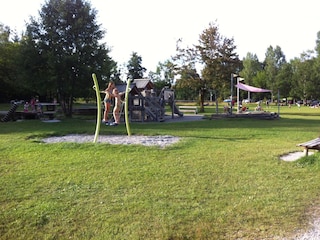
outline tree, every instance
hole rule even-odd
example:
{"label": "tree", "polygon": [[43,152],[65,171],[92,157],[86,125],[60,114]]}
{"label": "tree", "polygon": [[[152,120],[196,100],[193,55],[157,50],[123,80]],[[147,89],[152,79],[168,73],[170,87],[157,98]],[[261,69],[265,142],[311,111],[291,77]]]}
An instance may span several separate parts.
{"label": "tree", "polygon": [[[250,53],[248,52],[246,56],[243,60],[243,68],[240,72],[240,76],[244,78],[246,83],[246,84],[251,85],[253,84],[253,80],[257,73],[262,70],[262,64],[260,63],[256,54]],[[250,92],[248,92],[248,99],[251,99],[250,94]]]}
{"label": "tree", "polygon": [[166,86],[171,87],[174,81],[175,74],[174,70],[175,66],[173,62],[169,60],[168,60],[164,62],[163,63],[159,62],[155,72],[150,71],[148,75],[148,77],[152,80],[154,84],[156,89],[160,91],[162,89]]}
{"label": "tree", "polygon": [[[230,96],[230,77],[231,73],[240,72],[241,62],[235,52],[236,47],[232,38],[230,39],[220,35],[218,27],[214,24],[210,23],[208,28],[203,31],[199,38],[199,43],[192,48],[188,48],[184,49],[179,46],[180,40],[177,43],[177,53],[173,60],[177,63],[178,69],[178,73],[181,77],[180,81],[191,81],[187,84],[183,84],[183,86],[187,86],[191,89],[199,91],[200,111],[204,111],[204,104],[205,94],[212,90],[226,96]],[[197,66],[203,67],[201,73],[201,78],[197,71]]]}
{"label": "tree", "polygon": [[142,57],[140,56],[135,52],[133,52],[129,61],[127,65],[128,72],[127,77],[129,79],[140,79],[144,77],[144,73],[146,72],[146,68],[142,67],[141,62],[142,64]]}
{"label": "tree", "polygon": [[318,57],[320,57],[320,30],[317,34],[316,45],[315,50],[317,54]]}
{"label": "tree", "polygon": [[267,87],[273,91],[273,92],[277,92],[277,90],[279,87],[280,83],[276,81],[276,77],[283,64],[287,63],[286,62],[285,56],[279,46],[276,46],[276,49],[271,46],[269,46],[266,53],[266,57],[264,62],[265,66],[264,69],[266,72],[268,83]]}
{"label": "tree", "polygon": [[201,88],[203,85],[202,80],[197,72],[195,68],[190,68],[187,66],[185,66],[180,69],[179,74],[180,72],[180,77],[176,82],[175,88],[177,93],[176,94],[178,99],[191,100],[192,100],[199,96],[200,93],[200,102],[201,100],[201,96],[203,96],[203,93],[201,92]]}
{"label": "tree", "polygon": [[319,97],[319,95],[317,91],[319,91],[318,87],[319,83],[318,84],[317,76],[312,69],[316,66],[316,62],[314,58],[309,59],[309,58],[306,59],[302,57],[303,58],[296,58],[292,61],[291,62],[293,70],[293,74],[292,81],[293,88],[291,90],[292,95],[297,96],[301,99],[303,99],[305,104],[306,104],[308,99]]}
{"label": "tree", "polygon": [[288,97],[288,96],[292,97],[296,97],[291,94],[292,93],[291,91],[293,88],[292,82],[293,72],[292,66],[290,63],[287,63],[283,64],[278,73],[275,79],[278,84],[278,89],[280,94],[284,97]]}
{"label": "tree", "polygon": [[236,73],[240,72],[241,62],[239,59],[238,54],[235,52],[236,48],[233,38],[227,38],[223,36],[219,33],[219,28],[214,23],[210,23],[208,28],[204,30],[200,36],[199,43],[196,47],[197,51],[198,50],[201,62],[204,66],[202,72],[202,76],[204,84],[206,89],[211,88],[219,92],[225,96],[230,96],[229,89],[234,86],[230,86],[230,77],[231,73]]}
{"label": "tree", "polygon": [[[266,89],[267,87],[267,81],[268,75],[267,77],[266,71],[262,70],[260,71],[258,71],[256,75],[252,80],[252,83],[254,86]],[[266,94],[264,93],[254,93],[254,101],[263,99]]]}
{"label": "tree", "polygon": [[[179,77],[177,77],[175,86],[177,98],[189,100],[192,100],[198,97],[198,93],[201,92],[202,87],[206,85],[201,78],[197,71],[196,64],[199,58],[198,54],[195,48],[183,48],[179,45],[182,43],[182,39],[178,39],[176,46],[177,54],[173,58],[174,63],[173,67],[175,74]],[[204,109],[202,108],[200,111]],[[201,99],[200,102],[201,105]]]}
{"label": "tree", "polygon": [[[18,83],[18,76],[17,61],[19,58],[19,50],[20,46],[19,42],[13,41],[10,40],[11,30],[8,26],[3,26],[5,25],[0,24],[0,83],[1,87],[0,92],[0,100],[4,101],[8,101],[8,99],[13,98],[24,98],[24,86],[20,85]],[[19,89],[17,86],[19,85]]]}
{"label": "tree", "polygon": [[[38,60],[43,61],[41,69],[37,68],[37,76],[46,79],[37,79],[37,87],[44,83],[50,93],[57,96],[64,113],[67,117],[72,117],[72,111],[73,101],[75,97],[86,96],[92,92],[92,86],[91,75],[94,71],[100,79],[110,79],[116,64],[108,55],[110,51],[105,44],[98,42],[103,38],[105,33],[96,22],[96,10],[91,8],[91,4],[82,0],[49,0],[42,7],[40,13],[40,19],[30,18],[31,22],[27,27],[25,46],[25,50],[34,51],[38,56]],[[28,59],[24,62],[25,66],[34,64],[33,59]],[[46,77],[39,72],[45,71]],[[33,76],[29,75],[29,79]]]}

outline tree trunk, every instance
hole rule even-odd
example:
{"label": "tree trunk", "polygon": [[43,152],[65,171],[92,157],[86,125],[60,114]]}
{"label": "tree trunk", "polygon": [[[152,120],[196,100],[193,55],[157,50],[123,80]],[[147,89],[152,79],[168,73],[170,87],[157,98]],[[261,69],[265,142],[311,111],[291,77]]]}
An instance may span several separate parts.
{"label": "tree trunk", "polygon": [[199,91],[199,101],[200,99],[199,103],[200,101],[199,105],[200,103],[200,108],[199,112],[202,112],[203,114],[204,110],[204,90],[202,89],[200,90]]}
{"label": "tree trunk", "polygon": [[70,118],[72,118],[73,106],[73,97],[71,96],[61,96],[59,98],[60,100],[60,104],[62,109],[65,116],[65,117]]}

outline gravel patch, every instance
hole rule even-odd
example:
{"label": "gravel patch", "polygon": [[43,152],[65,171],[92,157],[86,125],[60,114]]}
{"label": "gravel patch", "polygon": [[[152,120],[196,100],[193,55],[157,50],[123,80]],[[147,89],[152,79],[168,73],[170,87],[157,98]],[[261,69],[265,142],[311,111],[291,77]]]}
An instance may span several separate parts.
{"label": "gravel patch", "polygon": [[[160,136],[146,136],[136,135],[132,136],[122,135],[99,135],[97,142],[100,143],[119,144],[123,144],[128,145],[135,144],[147,146],[158,146],[164,148],[180,141],[180,138],[178,137],[168,135]],[[93,142],[94,138],[94,135],[89,135],[71,134],[73,135],[60,136],[44,138],[42,141],[46,143],[72,142],[77,143],[86,143]]]}
{"label": "gravel patch", "polygon": [[285,240],[319,240],[320,238],[320,220],[319,218],[315,220],[314,221],[311,225],[309,229],[304,233],[297,233],[296,236],[295,236],[288,238],[282,239]]}
{"label": "gravel patch", "polygon": [[[304,157],[305,155],[305,153],[303,152],[291,152],[293,153],[289,153],[285,155],[281,156],[280,157],[281,160],[290,162],[298,160],[300,158]],[[309,151],[309,154],[307,155],[311,155],[315,153],[313,152]]]}
{"label": "gravel patch", "polygon": [[298,240],[309,240],[314,239],[314,240],[318,239],[319,240],[320,238],[320,219],[315,220],[312,226],[311,229],[304,234],[297,238],[294,239]]}

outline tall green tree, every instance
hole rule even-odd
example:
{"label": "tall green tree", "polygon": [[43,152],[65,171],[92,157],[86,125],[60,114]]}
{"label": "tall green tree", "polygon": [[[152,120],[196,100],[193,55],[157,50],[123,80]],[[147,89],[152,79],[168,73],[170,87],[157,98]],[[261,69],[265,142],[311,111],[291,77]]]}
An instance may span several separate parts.
{"label": "tall green tree", "polygon": [[199,97],[201,102],[201,96],[202,92],[201,91],[203,84],[202,80],[197,72],[196,68],[192,68],[185,66],[179,70],[179,76],[180,76],[177,80],[175,85],[176,93],[176,98],[178,99],[191,100],[197,99]]}
{"label": "tall green tree", "polygon": [[264,66],[264,70],[266,71],[267,79],[267,87],[273,91],[274,92],[276,92],[280,85],[279,81],[278,83],[276,77],[283,64],[287,63],[286,62],[286,59],[284,54],[279,46],[277,46],[274,48],[271,46],[269,46],[266,53],[265,57]]}
{"label": "tall green tree", "polygon": [[317,87],[314,83],[314,75],[312,69],[315,63],[315,61],[313,58],[309,59],[309,58],[306,59],[302,57],[303,58],[296,58],[292,61],[291,62],[293,69],[293,74],[292,83],[293,87],[291,91],[291,92],[294,96],[298,96],[298,98],[303,100],[306,105],[308,99],[315,97],[315,94],[319,96],[313,89],[317,89]]}
{"label": "tall green tree", "polygon": [[[197,70],[196,65],[199,60],[199,56],[195,48],[191,48],[189,47],[185,48],[181,47],[182,39],[179,39],[176,44],[176,50],[177,52],[175,56],[173,56],[174,68],[175,75],[177,76],[175,87],[177,98],[188,100],[192,100],[197,99],[199,95],[205,87],[206,85]],[[201,94],[200,96],[200,105],[201,103]]]}
{"label": "tall green tree", "polygon": [[[245,83],[249,85],[253,85],[253,80],[257,73],[262,70],[262,64],[260,63],[258,58],[257,55],[252,53],[248,52],[246,56],[243,60],[242,62],[243,64],[243,68],[240,72],[239,75],[245,79]],[[246,93],[248,94],[247,98],[250,99],[251,99],[250,92]]]}
{"label": "tall green tree", "polygon": [[127,69],[128,70],[127,77],[129,79],[140,79],[144,77],[144,73],[146,72],[146,67],[145,69],[142,65],[142,57],[137,54],[137,52],[133,52],[129,61],[128,60]]}
{"label": "tall green tree", "polygon": [[20,99],[25,97],[24,92],[24,86],[19,84],[18,77],[17,60],[19,59],[19,52],[20,46],[19,42],[10,40],[10,37],[12,34],[11,28],[0,23],[0,86],[1,84],[0,92],[0,101],[7,101],[13,98],[18,98]]}
{"label": "tall green tree", "polygon": [[[281,96],[284,97],[296,97],[291,94],[291,90],[293,89],[293,71],[291,63],[284,63],[279,70],[277,75],[275,79],[278,84],[278,90]],[[273,94],[274,94],[278,92],[274,92]]]}
{"label": "tall green tree", "polygon": [[[219,33],[219,29],[217,25],[213,23],[210,23],[208,28],[203,31],[200,35],[198,44],[191,48],[189,47],[185,49],[177,47],[177,54],[174,59],[178,66],[180,76],[190,77],[190,79],[186,78],[182,80],[186,81],[190,81],[190,85],[199,92],[200,111],[204,111],[204,104],[205,94],[212,90],[219,93],[223,96],[230,96],[230,92],[231,86],[230,77],[232,73],[238,73],[241,69],[241,62],[236,52],[235,53],[236,47],[233,38],[226,38]],[[201,68],[201,78],[199,74],[195,74],[200,65]],[[183,85],[187,86],[189,85],[185,84]]]}
{"label": "tall green tree", "polygon": [[[39,79],[38,86],[44,83],[48,90],[53,95],[57,95],[59,101],[66,116],[71,118],[74,98],[86,96],[90,93],[92,84],[91,75],[94,71],[100,79],[109,79],[116,64],[107,54],[111,51],[107,48],[105,43],[100,43],[105,33],[96,21],[96,17],[97,11],[91,7],[90,3],[83,0],[48,0],[41,8],[39,21],[33,17],[27,27],[26,40],[26,48],[31,52],[33,47],[39,59],[44,60],[43,67],[47,75],[38,74],[38,77],[45,78],[45,80]],[[25,65],[33,65],[33,59],[25,60]]]}
{"label": "tall green tree", "polygon": [[199,38],[199,44],[195,46],[198,51],[201,61],[204,66],[202,73],[202,77],[206,85],[206,88],[211,88],[219,92],[225,97],[230,96],[230,91],[231,87],[230,77],[232,73],[238,73],[241,69],[241,62],[236,51],[236,47],[234,43],[234,39],[225,37],[220,34],[218,26],[214,23],[210,23],[208,28],[203,31]]}

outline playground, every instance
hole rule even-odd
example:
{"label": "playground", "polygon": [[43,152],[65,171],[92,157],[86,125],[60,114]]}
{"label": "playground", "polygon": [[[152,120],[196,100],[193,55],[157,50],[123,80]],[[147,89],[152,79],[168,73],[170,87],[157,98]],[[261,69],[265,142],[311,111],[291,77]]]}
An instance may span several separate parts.
{"label": "playground", "polygon": [[[173,90],[168,88],[163,88],[158,96],[155,94],[153,83],[148,79],[134,79],[133,81],[126,84],[121,84],[115,86],[118,91],[126,94],[125,98],[121,96],[122,102],[120,109],[120,114],[122,117],[123,122],[161,122],[167,120],[168,110],[165,109],[167,105],[170,109],[169,115],[173,118],[176,116],[183,117],[185,111],[190,112],[191,108],[196,109],[196,106],[185,106],[180,110],[175,101],[175,94]],[[19,120],[35,119],[46,120],[52,120],[56,118],[58,107],[59,109],[59,104],[55,102],[43,102],[37,101],[30,105],[29,100],[12,100],[10,108],[6,111],[1,111],[0,114],[2,117],[0,118],[1,122],[5,122]],[[93,87],[96,92],[97,105],[93,108],[74,109],[74,114],[84,114],[89,115],[93,112],[98,114],[98,118],[102,118],[102,101],[101,94],[104,94],[104,89],[100,89],[95,74],[91,74],[94,81],[94,85]],[[196,110],[191,110],[196,114],[199,112]],[[109,115],[112,117],[112,111],[109,111]]]}

